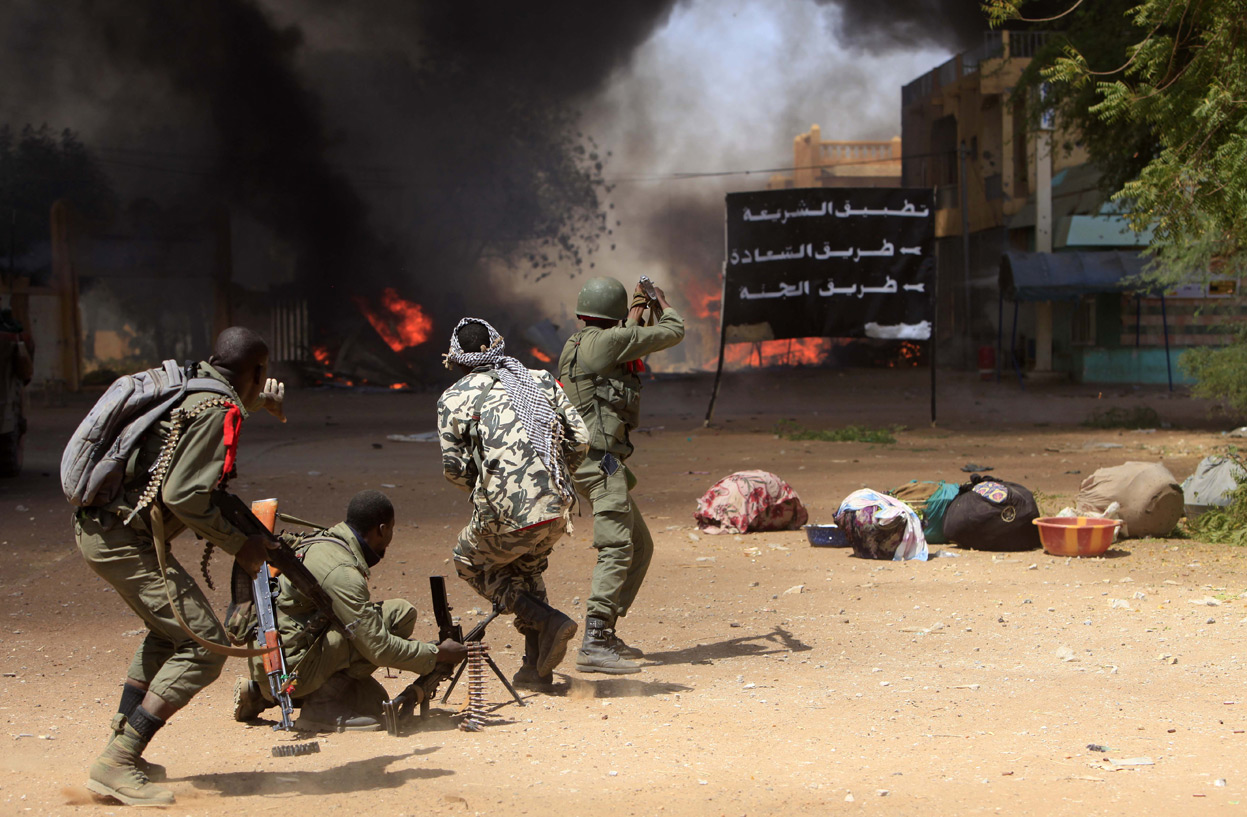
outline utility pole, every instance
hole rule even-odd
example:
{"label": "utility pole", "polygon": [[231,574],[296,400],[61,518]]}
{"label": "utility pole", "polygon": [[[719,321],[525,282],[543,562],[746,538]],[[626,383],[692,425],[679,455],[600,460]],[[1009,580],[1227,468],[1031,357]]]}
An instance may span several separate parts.
{"label": "utility pole", "polygon": [[971,307],[971,281],[969,215],[967,173],[968,149],[963,138],[958,151],[960,163],[960,200],[963,272],[964,280],[964,322],[963,331],[965,339],[966,356],[968,367],[973,368],[974,342],[972,330]]}
{"label": "utility pole", "polygon": [[[1052,132],[1054,128],[1055,113],[1052,108],[1046,108],[1042,115],[1035,143],[1036,182],[1035,197],[1035,252],[1052,253]],[[1035,373],[1048,373],[1052,371],[1053,306],[1049,300],[1035,303]],[[1049,94],[1049,85],[1045,83],[1040,86],[1041,100],[1045,100]]]}

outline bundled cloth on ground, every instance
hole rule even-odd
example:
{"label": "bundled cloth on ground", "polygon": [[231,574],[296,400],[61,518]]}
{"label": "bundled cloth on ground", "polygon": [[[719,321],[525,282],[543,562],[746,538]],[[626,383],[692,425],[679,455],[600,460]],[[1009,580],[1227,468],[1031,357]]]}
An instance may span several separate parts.
{"label": "bundled cloth on ground", "polygon": [[788,483],[772,473],[759,470],[751,470],[733,473],[717,482],[699,499],[695,513],[695,519],[700,529],[709,534],[772,531],[798,529],[808,521],[809,515],[797,494]]}
{"label": "bundled cloth on ground", "polygon": [[1103,512],[1114,500],[1120,504],[1119,516],[1123,521],[1121,535],[1128,538],[1163,537],[1171,533],[1184,512],[1184,500],[1182,488],[1170,472],[1160,463],[1128,462],[1121,465],[1098,469],[1082,483],[1075,505],[1079,512]]}
{"label": "bundled cloth on ground", "polygon": [[900,499],[914,509],[922,522],[924,536],[928,544],[943,544],[949,541],[944,531],[944,517],[948,507],[958,494],[958,484],[941,481],[924,481],[913,480],[889,491],[890,495]]}
{"label": "bundled cloth on ground", "polygon": [[856,556],[863,558],[926,561],[928,557],[927,543],[917,513],[903,501],[870,489],[859,489],[845,498],[835,516],[836,524],[843,528]]}
{"label": "bundled cloth on ground", "polygon": [[1201,461],[1193,474],[1184,481],[1181,486],[1184,497],[1184,507],[1187,518],[1193,520],[1211,507],[1224,507],[1230,505],[1232,493],[1242,481],[1247,481],[1247,471],[1236,461],[1228,457],[1210,456]]}
{"label": "bundled cloth on ground", "polygon": [[949,540],[965,548],[995,551],[1021,551],[1039,548],[1041,544],[1038,529],[1031,523],[1040,516],[1031,490],[1019,484],[975,473],[969,482],[960,486],[958,494],[949,505],[944,515],[943,530]]}

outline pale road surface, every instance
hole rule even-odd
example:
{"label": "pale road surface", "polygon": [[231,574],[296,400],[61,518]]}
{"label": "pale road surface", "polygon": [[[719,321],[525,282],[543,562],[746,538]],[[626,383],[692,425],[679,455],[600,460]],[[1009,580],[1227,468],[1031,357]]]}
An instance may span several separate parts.
{"label": "pale road surface", "polygon": [[[699,535],[691,521],[695,500],[714,480],[735,470],[765,468],[790,481],[818,521],[828,521],[844,495],[862,486],[888,489],[912,478],[964,480],[960,466],[972,461],[1034,489],[1047,513],[1073,501],[1080,481],[1098,467],[1134,460],[1161,460],[1179,480],[1226,442],[1204,404],[1154,388],[996,385],[953,374],[941,380],[940,423],[930,427],[926,371],[804,371],[729,374],[712,429],[701,427],[711,380],[704,376],[647,383],[635,467],[641,481],[637,494],[657,541],[654,565],[633,614],[620,624],[625,639],[648,650],[643,674],[614,678],[576,673],[571,656],[560,669],[561,690],[516,707],[496,682],[488,688],[497,722],[476,734],[454,729],[461,689],[422,731],[398,739],[379,733],[322,736],[319,755],[277,759],[269,750],[291,736],[231,721],[229,710],[238,661],[158,735],[147,756],[167,766],[177,801],[170,814],[649,815],[887,814],[1129,815],[1240,814],[1247,803],[1247,708],[1241,639],[1247,608],[1247,559],[1237,550],[1180,539],[1124,541],[1101,560],[1070,560],[1033,553],[995,554],[943,547],[957,556],[903,564],[859,561],[844,550],[810,548],[801,531],[740,536]],[[140,624],[77,556],[55,474],[62,444],[90,401],[78,398],[33,416],[26,476],[0,484],[0,815],[118,814],[122,806],[95,803],[84,787],[87,766],[102,747]],[[276,496],[285,511],[329,524],[338,521],[352,492],[368,486],[389,492],[400,512],[395,545],[374,573],[375,597],[406,595],[422,610],[417,636],[434,638],[426,576],[448,573],[451,600],[469,627],[482,607],[447,561],[468,500],[442,479],[435,443],[391,443],[385,435],[432,430],[437,389],[416,395],[299,391],[290,394],[288,426],[257,416],[244,427],[237,491],[247,499]],[[552,601],[582,621],[593,558],[586,515],[554,554],[547,579]],[[812,427],[904,424],[895,445],[785,441],[771,433],[781,417]],[[1080,427],[1094,408],[1151,406],[1172,427],[1143,432]],[[492,654],[508,674],[517,667],[522,641],[500,620],[487,632]],[[174,544],[184,560],[197,563],[201,547],[190,538]],[[212,571],[224,586],[229,564],[218,553]],[[393,692],[408,682],[381,678]]]}

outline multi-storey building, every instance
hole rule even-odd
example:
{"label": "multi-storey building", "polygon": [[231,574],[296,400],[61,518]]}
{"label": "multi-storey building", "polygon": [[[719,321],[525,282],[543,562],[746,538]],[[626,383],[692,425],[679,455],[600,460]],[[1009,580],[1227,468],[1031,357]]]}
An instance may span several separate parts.
{"label": "multi-storey building", "polygon": [[1153,297],[1126,289],[1120,279],[1142,271],[1144,262],[1138,253],[1149,239],[1128,229],[1118,209],[1106,201],[1078,135],[1049,120],[1035,125],[1027,115],[1026,90],[1018,85],[1021,75],[1043,42],[1043,32],[986,32],[982,45],[959,55],[902,87],[902,186],[935,187],[937,207],[935,228],[939,267],[937,342],[940,363],[962,367],[978,366],[980,349],[1000,350],[1001,365],[1100,382],[1164,382],[1167,376],[1182,379],[1174,363],[1184,347],[1222,342],[1230,336],[1224,317],[1242,312],[1234,282],[1195,285]]}

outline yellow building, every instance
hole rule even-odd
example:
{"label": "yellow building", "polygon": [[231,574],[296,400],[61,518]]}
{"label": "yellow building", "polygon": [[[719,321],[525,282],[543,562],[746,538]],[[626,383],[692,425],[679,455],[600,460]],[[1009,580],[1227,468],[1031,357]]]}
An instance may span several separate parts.
{"label": "yellow building", "polygon": [[[938,268],[937,343],[942,364],[974,368],[978,349],[993,346],[1035,372],[1097,382],[1162,382],[1181,379],[1174,364],[1182,346],[1213,344],[1228,336],[1227,320],[1245,313],[1240,300],[1202,284],[1172,292],[1165,299],[1120,291],[1120,278],[1143,268],[1138,254],[1150,237],[1127,230],[1122,214],[1099,190],[1099,174],[1090,163],[1077,133],[1064,129],[1058,119],[1034,125],[1027,117],[1026,89],[1018,86],[1022,74],[1046,39],[1043,32],[997,31],[985,33],[982,45],[956,56],[902,87],[902,186],[935,188]],[[1063,287],[1027,287],[1019,276],[1030,270],[1051,282],[1064,273]]]}
{"label": "yellow building", "polygon": [[796,188],[825,187],[895,187],[900,185],[902,168],[901,136],[884,141],[838,141],[822,139],[820,126],[814,123],[809,132],[794,137],[792,175],[773,174],[767,186],[770,190]]}

